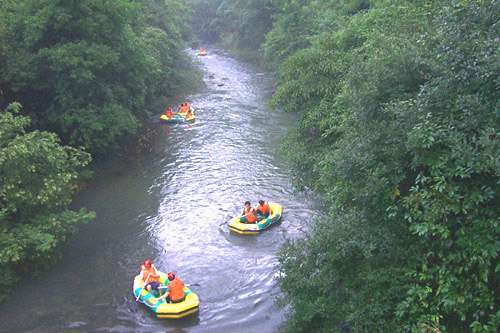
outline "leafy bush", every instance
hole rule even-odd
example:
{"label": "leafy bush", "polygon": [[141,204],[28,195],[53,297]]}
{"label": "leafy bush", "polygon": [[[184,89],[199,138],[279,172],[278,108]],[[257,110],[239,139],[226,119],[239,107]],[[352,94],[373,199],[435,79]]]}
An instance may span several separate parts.
{"label": "leafy bush", "polygon": [[495,43],[498,33],[498,3],[466,1],[454,4],[398,1],[376,3],[371,10],[339,19],[340,27],[328,33],[319,33],[310,46],[294,53],[281,65],[278,89],[272,101],[273,105],[301,115],[299,126],[290,136],[287,149],[300,184],[311,187],[322,193],[330,208],[330,218],[317,222],[306,239],[286,245],[280,255],[282,288],[285,293],[284,302],[294,306],[287,329],[294,332],[353,330],[357,332],[438,331],[447,332],[495,332],[500,320],[496,290],[498,265],[499,243],[499,130],[497,84],[499,66]]}
{"label": "leafy bush", "polygon": [[77,226],[94,218],[94,214],[84,209],[74,211],[67,209],[77,188],[76,183],[82,170],[90,161],[90,155],[79,149],[63,146],[55,134],[37,131],[26,132],[26,128],[31,123],[28,117],[16,115],[20,109],[20,105],[15,103],[10,105],[6,111],[0,113],[0,273],[3,278],[0,283],[2,291],[0,299],[5,298],[5,293],[21,275],[35,272],[46,267],[58,257],[57,249],[64,243],[68,235],[75,231]]}

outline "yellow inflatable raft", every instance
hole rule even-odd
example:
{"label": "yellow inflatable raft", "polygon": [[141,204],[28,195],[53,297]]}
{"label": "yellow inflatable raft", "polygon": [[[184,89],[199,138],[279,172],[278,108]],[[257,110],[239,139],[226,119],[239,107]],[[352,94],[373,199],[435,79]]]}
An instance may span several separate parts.
{"label": "yellow inflatable raft", "polygon": [[270,209],[270,214],[268,217],[261,220],[256,223],[244,223],[240,222],[240,216],[236,216],[229,222],[228,226],[230,231],[240,234],[245,235],[258,235],[261,231],[266,229],[272,225],[280,221],[282,214],[283,209],[282,206],[276,203],[268,202]]}
{"label": "yellow inflatable raft", "polygon": [[195,111],[192,107],[191,109],[191,115],[190,117],[186,117],[186,113],[178,113],[180,112],[175,113],[172,117],[167,117],[167,115],[163,114],[159,117],[162,122],[169,123],[175,123],[194,122],[195,120]]}
{"label": "yellow inflatable raft", "polygon": [[[134,279],[133,290],[133,294],[136,299],[139,295],[138,301],[146,305],[158,318],[178,319],[197,312],[199,308],[199,297],[187,287],[184,288],[185,300],[179,303],[168,303],[163,299],[158,298],[154,291],[148,292],[144,287],[144,282],[139,274]],[[160,271],[160,283],[162,287],[168,287],[169,281],[166,274]]]}

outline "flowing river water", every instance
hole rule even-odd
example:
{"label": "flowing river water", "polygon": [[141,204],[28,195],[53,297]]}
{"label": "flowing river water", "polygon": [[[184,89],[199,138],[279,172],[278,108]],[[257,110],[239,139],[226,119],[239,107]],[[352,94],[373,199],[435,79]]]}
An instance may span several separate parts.
{"label": "flowing river water", "polygon": [[[152,152],[133,162],[110,162],[77,197],[75,205],[87,207],[97,213],[97,220],[82,227],[65,248],[63,257],[52,270],[38,278],[25,280],[9,301],[0,306],[0,332],[14,332],[278,332],[285,318],[284,310],[277,307],[274,300],[281,294],[276,279],[277,252],[286,239],[300,237],[307,226],[322,211],[313,198],[295,190],[291,184],[289,167],[279,156],[280,142],[294,121],[293,116],[269,109],[266,105],[273,88],[273,77],[248,65],[240,63],[221,51],[213,50],[209,55],[198,60],[207,87],[200,93],[187,98],[197,110],[195,124],[161,125]],[[164,271],[176,271],[200,298],[200,314],[176,321],[155,319],[142,304],[136,303],[131,290],[132,281],[144,258],[152,258],[158,268]],[[245,200],[251,200],[254,205],[260,198],[281,203],[284,208],[283,221],[258,236],[241,236],[230,234],[225,223],[239,212]]]}

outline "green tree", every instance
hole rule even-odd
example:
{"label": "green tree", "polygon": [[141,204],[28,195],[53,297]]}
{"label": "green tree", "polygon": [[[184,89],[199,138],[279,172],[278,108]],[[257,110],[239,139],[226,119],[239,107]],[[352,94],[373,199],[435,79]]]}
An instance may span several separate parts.
{"label": "green tree", "polygon": [[499,325],[498,293],[499,217],[500,154],[498,106],[498,97],[495,89],[499,65],[495,40],[498,35],[498,3],[468,1],[452,4],[433,2],[380,2],[367,12],[346,13],[335,30],[318,34],[309,47],[294,53],[281,66],[279,84],[272,103],[288,111],[301,113],[299,125],[288,142],[288,151],[300,183],[321,192],[329,208],[330,217],[316,223],[306,239],[286,244],[280,255],[282,288],[285,293],[284,301],[294,307],[288,327],[291,332],[336,331],[349,328],[357,332],[439,331],[446,332],[494,332]]}
{"label": "green tree", "polygon": [[261,45],[267,33],[272,27],[272,17],[275,11],[275,7],[272,0],[219,0],[209,1],[191,0],[190,3],[193,9],[194,14],[192,20],[195,31],[202,40],[210,42],[217,42],[221,44],[225,47],[238,52],[243,55],[254,55],[258,53]]}
{"label": "green tree", "polygon": [[182,52],[187,16],[182,0],[139,2],[130,0],[102,1],[91,0],[73,1],[44,0],[40,1],[23,0],[19,1],[5,1],[0,4],[0,39],[6,47],[0,48],[0,60],[5,66],[0,67],[0,87],[5,104],[13,100],[22,101],[26,111],[33,119],[35,127],[57,132],[66,144],[85,146],[91,153],[103,154],[114,150],[135,135],[142,124],[152,113],[147,111],[155,98],[170,94],[185,77],[181,72],[189,69],[188,62],[177,59],[187,57]]}
{"label": "green tree", "polygon": [[26,128],[31,124],[28,117],[16,115],[20,109],[20,104],[14,103],[0,114],[0,273],[3,277],[1,282],[2,290],[1,298],[4,298],[6,290],[24,274],[31,274],[53,262],[57,257],[57,250],[65,241],[70,233],[75,231],[78,224],[89,221],[94,218],[94,214],[84,209],[72,212],[68,207],[76,190],[80,172],[90,163],[90,155],[81,150],[61,145],[59,140],[55,134],[37,131],[27,132]]}
{"label": "green tree", "polygon": [[194,36],[192,36],[206,42],[213,43],[219,41],[220,34],[222,29],[220,22],[216,20],[217,14],[217,10],[223,0],[214,0],[210,1],[202,0],[188,0],[189,5],[192,10],[191,20],[191,24]]}
{"label": "green tree", "polygon": [[270,67],[274,69],[278,69],[279,65],[289,56],[300,50],[309,47],[320,34],[330,32],[339,28],[347,18],[346,15],[351,15],[363,10],[368,9],[371,1],[365,0],[354,1],[350,0],[331,1],[327,0],[274,0],[272,2],[276,9],[272,28],[265,37],[265,41],[262,45],[263,55]]}

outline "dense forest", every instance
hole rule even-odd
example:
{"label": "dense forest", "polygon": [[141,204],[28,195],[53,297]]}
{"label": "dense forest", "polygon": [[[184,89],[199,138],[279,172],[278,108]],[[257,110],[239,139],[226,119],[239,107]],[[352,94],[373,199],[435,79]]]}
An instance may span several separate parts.
{"label": "dense forest", "polygon": [[500,324],[498,284],[500,237],[500,120],[498,100],[499,66],[498,47],[500,2],[496,1],[436,1],[300,0],[203,1],[194,1],[195,30],[202,32],[202,37],[230,48],[259,53],[269,67],[277,72],[278,86],[271,103],[274,107],[299,114],[298,127],[289,136],[285,150],[294,167],[296,183],[321,193],[329,210],[329,218],[317,221],[305,239],[288,243],[280,253],[281,286],[284,293],[283,304],[291,304],[293,309],[286,328],[292,332],[350,331],[361,332],[496,332]]}
{"label": "dense forest", "polygon": [[0,287],[6,291],[24,274],[39,271],[54,262],[63,243],[79,224],[93,219],[94,212],[70,210],[72,197],[86,176],[90,159],[106,157],[137,136],[145,121],[159,110],[159,99],[184,92],[197,77],[184,50],[187,42],[216,44],[240,54],[252,55],[276,74],[277,86],[270,103],[273,108],[297,114],[298,122],[283,144],[297,186],[318,192],[327,207],[327,217],[312,222],[305,238],[287,242],[279,254],[279,280],[283,294],[279,302],[290,309],[285,329],[290,332],[496,332],[500,324],[499,294],[500,248],[500,182],[499,27],[500,2],[495,0],[142,0],[38,0],[0,0],[0,219]]}
{"label": "dense forest", "polygon": [[33,1],[7,1],[0,2],[0,39],[2,47],[0,51],[0,107],[16,100],[22,104],[26,114],[32,118],[34,127],[56,132],[65,143],[76,146],[84,146],[90,153],[101,155],[112,152],[137,133],[143,121],[156,112],[152,107],[159,96],[176,94],[184,88],[190,75],[188,58],[181,53],[189,33],[188,18],[189,12],[183,0],[156,1],[132,1],[128,0],[112,1],[57,1],[53,0]]}
{"label": "dense forest", "polygon": [[189,10],[183,0],[132,1],[128,0],[104,1],[87,0],[69,1],[47,0],[0,1],[0,111],[0,157],[0,276],[0,299],[22,274],[38,272],[56,259],[61,245],[78,224],[92,219],[93,213],[84,210],[76,212],[68,208],[80,181],[89,174],[88,165],[92,156],[99,158],[119,151],[124,144],[136,138],[145,122],[152,114],[159,113],[158,102],[164,96],[173,96],[190,87],[196,76],[188,57],[183,51],[190,32],[188,21]]}

